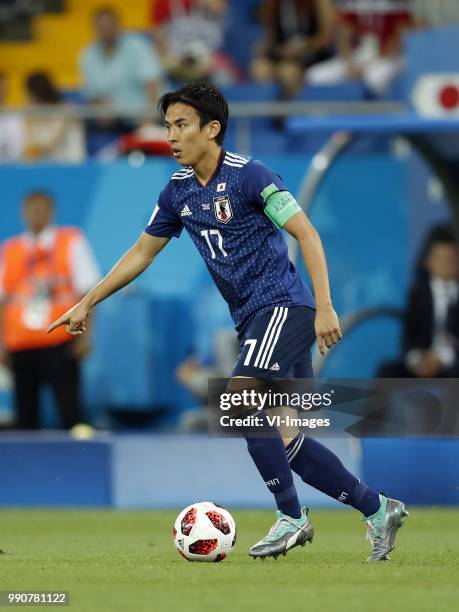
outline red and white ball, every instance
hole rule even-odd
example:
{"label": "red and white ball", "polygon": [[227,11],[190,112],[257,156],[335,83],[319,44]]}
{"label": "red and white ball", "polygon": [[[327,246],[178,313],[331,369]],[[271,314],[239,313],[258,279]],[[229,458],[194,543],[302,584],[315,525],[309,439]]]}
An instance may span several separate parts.
{"label": "red and white ball", "polygon": [[222,561],[233,550],[236,540],[236,526],[233,518],[228,510],[211,502],[199,502],[191,505],[182,510],[176,519],[173,531],[173,539],[178,552],[186,559],[190,561],[213,562]]}

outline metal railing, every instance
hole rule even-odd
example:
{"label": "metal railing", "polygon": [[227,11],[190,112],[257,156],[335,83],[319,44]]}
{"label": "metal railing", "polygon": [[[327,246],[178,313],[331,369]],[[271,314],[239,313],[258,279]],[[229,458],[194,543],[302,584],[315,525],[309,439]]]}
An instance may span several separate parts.
{"label": "metal railing", "polygon": [[[305,117],[346,116],[394,115],[404,110],[405,106],[401,102],[385,101],[355,101],[351,102],[329,101],[317,101],[263,102],[230,102],[230,121],[235,129],[235,148],[239,153],[247,155],[251,153],[254,134],[253,120],[260,118],[287,118],[297,116]],[[52,105],[18,106],[14,107],[0,107],[0,114],[17,114],[29,118],[60,118],[80,121],[109,119],[113,120],[119,118],[130,121],[134,124],[159,121],[158,113],[154,106],[145,107],[129,106],[114,108],[106,106],[76,103],[64,101],[60,104]]]}
{"label": "metal railing", "polygon": [[[265,102],[229,102],[231,117],[235,119],[243,118],[248,119],[263,117],[286,117],[298,115],[304,116],[347,115],[364,115],[397,113],[405,109],[405,105],[401,102],[389,101],[358,101],[352,102],[330,101],[316,101],[312,102],[300,101],[282,102],[269,101]],[[98,105],[69,103],[64,101],[60,104],[54,105],[47,105],[0,107],[0,113],[18,113],[30,116],[62,116],[86,119],[119,116],[141,119],[156,114],[156,109],[150,107],[128,106],[120,106],[115,109],[105,106]]]}

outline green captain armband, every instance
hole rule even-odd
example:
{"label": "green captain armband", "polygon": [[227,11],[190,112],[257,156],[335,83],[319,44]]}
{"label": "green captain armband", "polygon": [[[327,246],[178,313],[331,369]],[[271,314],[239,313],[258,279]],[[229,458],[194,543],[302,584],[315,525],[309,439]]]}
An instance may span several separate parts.
{"label": "green captain armband", "polygon": [[294,216],[298,212],[302,210],[293,196],[287,191],[280,191],[273,183],[263,190],[260,194],[265,203],[264,212],[275,225],[280,230],[290,218]]}

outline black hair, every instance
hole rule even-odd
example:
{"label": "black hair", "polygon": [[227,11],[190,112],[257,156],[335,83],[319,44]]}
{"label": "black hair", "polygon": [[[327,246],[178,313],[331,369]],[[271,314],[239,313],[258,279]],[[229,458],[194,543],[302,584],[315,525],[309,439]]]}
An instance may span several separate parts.
{"label": "black hair", "polygon": [[432,227],[428,233],[422,245],[416,261],[415,270],[415,278],[418,280],[426,279],[428,275],[426,268],[426,261],[434,246],[440,244],[445,244],[454,247],[458,247],[458,241],[455,233],[451,225],[443,223]]}
{"label": "black hair", "polygon": [[31,201],[35,199],[40,199],[46,201],[50,206],[54,208],[55,203],[53,195],[48,191],[44,189],[38,189],[31,192],[27,193],[23,200],[23,206],[27,205]]}
{"label": "black hair", "polygon": [[216,144],[222,145],[227,128],[228,118],[228,104],[221,91],[217,88],[204,81],[196,81],[187,83],[175,91],[164,94],[160,99],[158,103],[158,110],[163,120],[168,108],[171,104],[180,103],[193,107],[200,117],[200,125],[201,129],[211,121],[218,121],[220,124],[220,131],[215,138]]}
{"label": "black hair", "polygon": [[448,244],[453,246],[457,246],[457,240],[454,232],[452,226],[445,224],[440,224],[442,225],[437,225],[432,228],[426,240],[426,245],[431,249],[433,245],[440,243],[443,244]]}
{"label": "black hair", "polygon": [[33,94],[38,101],[45,104],[53,104],[61,102],[61,96],[57,88],[47,73],[41,71],[37,71],[29,74],[26,78],[25,84],[29,93]]}

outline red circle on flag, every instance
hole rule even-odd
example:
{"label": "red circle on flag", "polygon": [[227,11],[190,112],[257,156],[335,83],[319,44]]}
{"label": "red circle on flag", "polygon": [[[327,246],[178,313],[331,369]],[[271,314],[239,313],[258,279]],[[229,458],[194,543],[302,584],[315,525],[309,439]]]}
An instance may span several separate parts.
{"label": "red circle on flag", "polygon": [[450,84],[445,86],[440,90],[439,95],[439,101],[442,107],[448,110],[455,109],[459,104],[459,88],[455,85]]}

